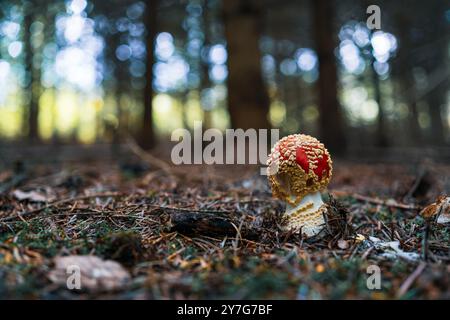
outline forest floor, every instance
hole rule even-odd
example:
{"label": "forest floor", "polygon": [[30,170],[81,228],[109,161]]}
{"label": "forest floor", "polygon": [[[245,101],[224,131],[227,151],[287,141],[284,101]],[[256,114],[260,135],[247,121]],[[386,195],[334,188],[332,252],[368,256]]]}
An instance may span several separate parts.
{"label": "forest floor", "polygon": [[[428,250],[424,250],[426,222],[418,213],[423,206],[431,203],[450,190],[450,166],[431,162],[416,165],[400,163],[360,163],[348,160],[335,160],[332,182],[324,196],[330,204],[326,232],[320,239],[306,239],[280,231],[283,204],[272,197],[265,177],[258,174],[257,168],[240,166],[195,166],[159,169],[147,158],[129,156],[116,160],[50,161],[25,158],[19,161],[0,164],[0,298],[82,299],[91,298],[152,299],[259,299],[398,299],[450,299],[450,232],[448,224],[430,223],[427,239]],[[84,270],[80,290],[67,289],[67,270],[57,270],[65,266],[61,257],[90,255],[120,263],[98,265],[102,260],[85,260],[86,265],[96,264],[97,273]],[[380,267],[381,288],[369,289],[367,283],[377,284],[368,278]]]}

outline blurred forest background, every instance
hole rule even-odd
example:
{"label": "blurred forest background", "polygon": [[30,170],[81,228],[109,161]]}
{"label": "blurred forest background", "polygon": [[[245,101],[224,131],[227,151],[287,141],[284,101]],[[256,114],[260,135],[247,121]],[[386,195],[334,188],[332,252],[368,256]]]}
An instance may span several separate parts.
{"label": "blurred forest background", "polygon": [[[450,299],[450,234],[448,208],[450,181],[450,0],[18,0],[0,0],[0,298],[63,299],[110,298],[143,299]],[[281,135],[301,132],[318,137],[332,153],[333,178],[324,197],[329,207],[324,236],[309,240],[281,228],[285,204],[273,197],[266,178],[252,165],[221,166],[197,165],[178,167],[166,161],[170,152],[172,131],[179,128],[194,129],[194,121],[202,121],[204,128],[279,128]],[[82,291],[69,289],[69,269],[65,263],[82,268]],[[367,26],[369,5],[381,8],[381,29],[371,31]],[[368,289],[373,280],[374,265],[381,267],[382,289]]]}
{"label": "blurred forest background", "polygon": [[[195,120],[203,120],[204,127],[227,128],[281,128],[281,134],[300,132],[320,137],[332,151],[341,151],[369,147],[398,149],[427,148],[443,152],[450,142],[449,69],[450,2],[442,0],[424,1],[403,1],[249,0],[152,0],[148,1],[126,0],[0,0],[0,143],[21,141],[48,144],[66,144],[121,143],[130,133],[147,149],[168,138],[174,129],[184,127],[191,129]],[[381,30],[368,30],[366,9],[371,3],[381,7]]]}

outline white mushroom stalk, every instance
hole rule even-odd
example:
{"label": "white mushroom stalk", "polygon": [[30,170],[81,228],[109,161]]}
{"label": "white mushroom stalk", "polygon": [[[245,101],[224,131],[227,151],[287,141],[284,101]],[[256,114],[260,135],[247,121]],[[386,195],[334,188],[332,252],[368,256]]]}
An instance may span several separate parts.
{"label": "white mushroom stalk", "polygon": [[296,232],[300,232],[307,237],[311,237],[320,233],[323,229],[325,225],[324,214],[327,210],[327,205],[323,202],[320,191],[326,188],[331,178],[332,170],[332,164],[330,156],[324,145],[314,138],[310,136],[301,134],[295,134],[283,138],[275,144],[269,157],[268,162],[268,176],[271,187],[274,196],[286,202],[286,210],[284,214],[287,219],[286,229]]}
{"label": "white mushroom stalk", "polygon": [[326,211],[326,206],[323,201],[320,192],[314,192],[316,193],[306,195],[297,206],[293,206],[289,203],[287,203],[285,214],[288,218],[288,222],[287,229],[292,229],[300,231],[308,237],[318,234],[322,229],[325,223],[323,215]]}

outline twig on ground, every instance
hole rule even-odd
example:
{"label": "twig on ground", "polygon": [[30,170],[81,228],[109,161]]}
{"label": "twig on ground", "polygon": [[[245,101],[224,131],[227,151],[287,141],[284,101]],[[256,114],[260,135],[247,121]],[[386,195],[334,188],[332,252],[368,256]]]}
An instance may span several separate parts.
{"label": "twig on ground", "polygon": [[342,191],[336,191],[332,192],[333,196],[338,197],[340,197],[349,196],[359,201],[363,201],[374,204],[406,210],[417,210],[421,209],[421,207],[413,204],[406,204],[400,203],[392,199],[387,199],[387,200],[376,198],[366,196],[355,193],[348,192]]}
{"label": "twig on ground", "polygon": [[132,152],[136,155],[142,160],[162,170],[166,173],[172,178],[176,178],[176,175],[180,173],[178,169],[171,166],[171,165],[164,161],[143,150],[135,141],[132,137],[128,137],[127,144]]}
{"label": "twig on ground", "polygon": [[191,213],[197,213],[216,214],[231,214],[235,212],[229,211],[214,210],[210,210],[204,209],[200,210],[192,208],[180,208],[168,206],[159,205],[155,204],[151,204],[148,206],[156,208],[154,210],[162,209],[164,210],[183,211]]}
{"label": "twig on ground", "polygon": [[[156,157],[142,149],[135,141],[131,136],[128,137],[127,144],[132,152],[142,160],[147,163],[151,165],[160,169],[156,171],[149,173],[145,180],[149,180],[159,175],[163,171],[168,175],[175,180],[178,178],[188,176],[192,172],[181,167],[177,167],[173,166],[166,162]],[[203,172],[208,178],[212,178],[223,181],[227,179],[226,177],[210,171],[208,166],[207,169]],[[204,179],[204,175],[202,175],[199,179]],[[191,179],[196,178],[191,176]]]}
{"label": "twig on ground", "polygon": [[426,263],[422,262],[421,262],[412,274],[411,273],[408,277],[400,287],[399,291],[397,293],[397,297],[399,298],[403,296],[405,294],[416,279],[424,270],[426,266]]}

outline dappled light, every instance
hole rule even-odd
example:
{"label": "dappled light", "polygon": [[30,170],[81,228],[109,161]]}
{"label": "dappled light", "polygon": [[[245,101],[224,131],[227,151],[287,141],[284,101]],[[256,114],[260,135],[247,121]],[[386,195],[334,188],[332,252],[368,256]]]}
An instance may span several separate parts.
{"label": "dappled light", "polygon": [[[31,48],[35,54],[32,70],[42,89],[35,87],[39,92],[39,137],[46,142],[52,137],[72,137],[83,144],[105,140],[103,134],[111,119],[117,118],[119,105],[111,95],[128,92],[133,96],[144,90],[146,81],[146,55],[145,2],[137,1],[124,5],[124,13],[113,17],[102,11],[102,6],[94,1],[74,0],[61,3],[51,3],[48,8],[51,19],[36,18],[29,27]],[[201,109],[224,113],[227,100],[226,84],[229,72],[227,48],[220,20],[204,20],[205,9],[195,1],[165,9],[169,15],[179,12],[186,15],[181,26],[185,34],[171,26],[155,35],[153,75],[152,85],[156,93],[168,94],[172,102],[168,108],[165,96],[154,98],[154,120],[158,132],[168,134],[172,129],[164,129],[169,109],[173,128],[177,125],[193,127],[183,119],[194,99]],[[342,84],[339,95],[346,120],[351,127],[369,127],[375,125],[378,117],[385,117],[389,121],[397,119],[407,122],[414,116],[423,135],[429,135],[432,125],[426,111],[410,112],[409,98],[404,95],[415,91],[410,84],[399,89],[399,77],[395,62],[408,54],[399,55],[403,44],[397,40],[400,32],[389,24],[380,30],[370,30],[362,20],[342,20],[337,36],[335,55],[339,62]],[[296,44],[287,37],[272,36],[270,29],[261,36],[260,45],[262,52],[261,67],[272,103],[269,118],[274,126],[296,128],[289,115],[295,115],[300,122],[307,122],[306,128],[312,132],[317,130],[316,117],[310,117],[305,105],[300,113],[295,112],[296,104],[292,101],[294,81],[299,81],[309,108],[317,107],[312,88],[319,76],[319,59],[315,48]],[[23,120],[26,115],[22,109],[32,98],[23,92],[30,86],[29,66],[24,65],[29,49],[24,46],[26,33],[23,8],[13,2],[5,2],[1,7],[3,18],[0,24],[1,41],[0,76],[0,134],[9,139],[20,139],[25,134],[19,129],[26,124]],[[417,89],[425,92],[434,81],[420,65],[420,64],[411,68]],[[121,106],[129,123],[121,129],[136,126],[132,121],[140,114],[139,109],[129,107],[140,103],[139,98],[126,106]],[[376,97],[371,84],[362,80],[375,72],[383,101]],[[450,121],[448,102],[442,109],[442,125],[447,128]],[[221,3],[214,0],[208,7],[208,15],[218,15]],[[224,119],[215,125],[223,127],[228,120]],[[428,103],[426,98],[417,105]],[[449,138],[446,130],[444,140]],[[205,23],[211,23],[206,30]],[[284,105],[282,112],[279,105]]]}
{"label": "dappled light", "polygon": [[[185,300],[181,309],[164,309],[162,314],[210,318],[206,308],[216,299],[244,300],[249,299],[449,299],[450,141],[450,5],[447,1],[397,0],[361,1],[315,0],[0,0],[0,299],[163,299]],[[257,311],[271,317],[270,304],[257,302]],[[239,317],[257,313],[236,313],[225,303],[230,315]],[[197,309],[189,309],[195,298],[204,300]]]}

